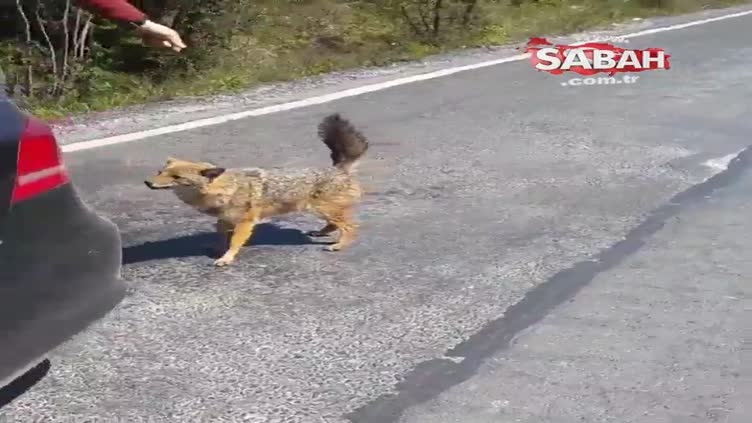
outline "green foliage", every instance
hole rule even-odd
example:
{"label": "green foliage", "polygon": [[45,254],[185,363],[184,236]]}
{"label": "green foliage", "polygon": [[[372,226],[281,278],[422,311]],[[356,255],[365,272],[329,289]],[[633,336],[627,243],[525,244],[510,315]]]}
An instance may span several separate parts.
{"label": "green foliage", "polygon": [[115,108],[143,102],[186,96],[236,91],[261,83],[294,79],[351,67],[383,65],[390,62],[415,59],[454,48],[504,44],[535,36],[577,31],[632,17],[693,11],[712,6],[722,6],[749,2],[740,0],[329,0],[144,0],[133,3],[145,10],[154,20],[173,27],[183,36],[189,47],[180,54],[143,47],[131,29],[93,18],[73,7],[71,0],[24,0],[22,10],[11,3],[0,3],[0,65],[5,72],[9,92],[24,106],[41,116],[50,118]]}

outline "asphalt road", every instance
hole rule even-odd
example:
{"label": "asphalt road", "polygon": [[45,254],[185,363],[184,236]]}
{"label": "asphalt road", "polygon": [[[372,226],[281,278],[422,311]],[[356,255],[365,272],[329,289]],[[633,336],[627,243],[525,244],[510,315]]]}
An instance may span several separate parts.
{"label": "asphalt road", "polygon": [[[408,410],[399,423],[599,422],[630,423],[655,422],[700,423],[719,422],[736,423],[749,422],[752,415],[741,406],[750,399],[749,361],[742,354],[745,331],[745,302],[752,292],[747,279],[752,270],[749,214],[752,210],[752,172],[743,169],[752,163],[752,152],[748,153],[726,174],[677,199],[678,206],[664,208],[633,231],[621,243],[604,252],[595,268],[602,271],[589,280],[592,270],[576,271],[577,278],[560,277],[551,283],[569,288],[559,289],[547,285],[528,295],[532,304],[523,311],[512,309],[507,319],[488,326],[489,337],[473,338],[453,351],[471,362],[458,365],[454,372],[465,381],[428,402]],[[565,295],[584,284],[581,291],[521,334],[507,334],[511,324],[542,316],[540,305],[548,302],[544,292]],[[478,366],[477,356],[489,350],[490,338],[508,348],[491,354]],[[394,405],[394,400],[381,400],[367,412],[371,417],[385,405]],[[627,257],[625,250],[636,250]]]}
{"label": "asphalt road", "polygon": [[[634,84],[563,88],[564,77],[538,73],[522,62],[476,70],[321,105],[162,136],[155,139],[68,154],[67,162],[86,201],[119,224],[126,244],[124,275],[131,293],[114,313],[55,353],[51,375],[1,415],[2,422],[65,421],[186,422],[190,421],[475,423],[498,422],[709,422],[740,416],[742,303],[750,289],[742,278],[749,265],[748,212],[752,199],[749,153],[742,153],[724,173],[702,163],[743,150],[749,144],[752,65],[746,38],[752,18],[746,17],[633,39],[633,48],[662,47],[671,55],[672,70],[646,73]],[[327,152],[314,133],[320,118],[337,110],[358,125],[374,144],[363,170],[365,182],[373,191],[359,212],[363,235],[349,251],[327,253],[300,234],[321,224],[306,216],[292,216],[263,225],[233,267],[214,269],[202,246],[212,239],[212,221],[181,205],[170,193],[149,191],[141,182],[170,156],[209,160],[228,166],[327,166]]]}

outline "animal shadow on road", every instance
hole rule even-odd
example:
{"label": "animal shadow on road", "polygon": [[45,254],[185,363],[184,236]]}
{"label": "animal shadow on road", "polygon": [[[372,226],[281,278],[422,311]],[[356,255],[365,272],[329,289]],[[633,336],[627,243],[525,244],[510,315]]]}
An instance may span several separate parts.
{"label": "animal shadow on road", "polygon": [[[217,247],[220,241],[217,232],[203,232],[195,234],[164,240],[145,243],[123,248],[123,264],[131,264],[148,261],[171,258],[196,257],[204,256],[205,257],[218,258],[221,254]],[[330,242],[320,242],[311,240],[303,231],[296,229],[285,229],[269,223],[257,224],[253,234],[247,245],[294,245],[327,244]]]}

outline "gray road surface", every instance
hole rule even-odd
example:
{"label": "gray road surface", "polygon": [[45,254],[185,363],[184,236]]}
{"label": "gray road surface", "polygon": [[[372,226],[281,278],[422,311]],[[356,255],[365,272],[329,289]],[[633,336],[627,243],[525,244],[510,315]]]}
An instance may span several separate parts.
{"label": "gray road surface", "polygon": [[[742,387],[739,358],[742,303],[750,286],[743,281],[749,255],[745,213],[750,203],[748,156],[742,155],[727,172],[707,181],[718,170],[702,165],[706,160],[735,153],[750,145],[751,50],[746,39],[752,18],[742,18],[633,39],[633,48],[662,47],[671,55],[672,70],[642,74],[637,84],[562,88],[565,78],[534,72],[528,63],[507,64],[373,93],[324,105],[162,136],[156,139],[70,154],[66,159],[86,201],[119,224],[126,244],[124,273],[131,294],[112,315],[56,352],[50,376],[0,416],[0,421],[249,422],[463,422],[656,422],[721,421],[735,412],[735,390]],[[373,193],[361,207],[362,237],[350,250],[329,254],[300,234],[321,224],[308,217],[291,216],[262,226],[232,268],[214,269],[202,245],[212,241],[212,222],[187,208],[167,193],[150,191],[140,182],[171,156],[210,160],[228,166],[327,166],[327,152],[315,137],[315,127],[324,114],[340,110],[370,137],[374,145],[362,172]]]}
{"label": "gray road surface", "polygon": [[[505,319],[488,326],[494,337],[473,338],[453,351],[472,362],[458,365],[453,373],[464,376],[463,367],[474,370],[468,379],[432,400],[407,412],[400,423],[596,422],[632,423],[655,422],[699,423],[710,422],[749,422],[751,415],[742,408],[743,399],[750,400],[749,356],[743,368],[742,343],[745,338],[744,304],[752,290],[748,277],[752,270],[749,214],[752,210],[752,171],[742,169],[752,164],[752,151],[735,163],[731,171],[676,199],[678,205],[665,207],[600,256],[601,262],[590,265],[596,275],[584,264],[572,279],[564,275],[550,282],[564,288],[543,285],[528,295],[530,307],[511,310]],[[582,291],[527,330],[518,334],[508,333],[514,325],[543,315],[546,310],[537,306],[567,295],[584,284]],[[485,363],[476,368],[478,356],[489,350],[489,338],[498,340],[507,349],[489,354]],[[402,396],[411,396],[410,388]]]}

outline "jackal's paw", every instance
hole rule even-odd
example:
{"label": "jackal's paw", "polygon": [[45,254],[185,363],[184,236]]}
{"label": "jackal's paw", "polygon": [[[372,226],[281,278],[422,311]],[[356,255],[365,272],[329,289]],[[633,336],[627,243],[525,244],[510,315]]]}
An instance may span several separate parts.
{"label": "jackal's paw", "polygon": [[325,247],[324,250],[331,252],[340,251],[343,247],[341,244],[337,243],[330,245]]}
{"label": "jackal's paw", "polygon": [[315,238],[324,237],[329,235],[317,230],[312,231],[306,232],[306,235],[309,237]]}
{"label": "jackal's paw", "polygon": [[223,257],[218,259],[213,262],[214,266],[219,267],[230,265],[235,260],[228,258]]}

